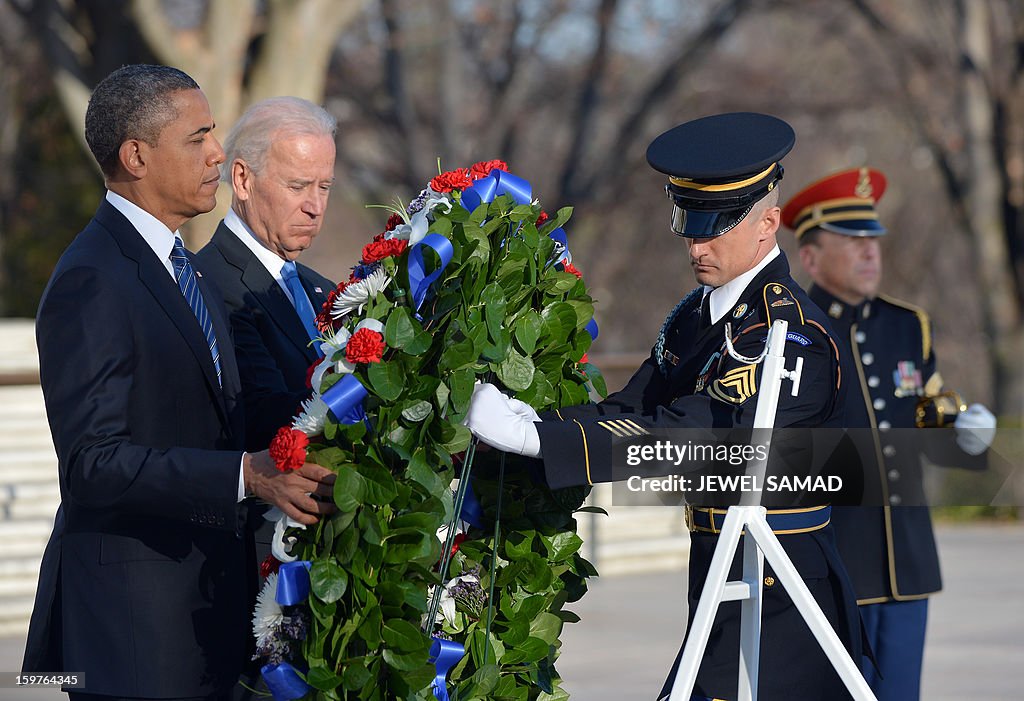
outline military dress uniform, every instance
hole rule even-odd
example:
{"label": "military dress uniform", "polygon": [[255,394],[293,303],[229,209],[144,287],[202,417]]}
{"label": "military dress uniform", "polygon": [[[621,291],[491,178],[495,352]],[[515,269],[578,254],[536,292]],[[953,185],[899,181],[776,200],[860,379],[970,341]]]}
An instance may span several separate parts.
{"label": "military dress uniform", "polygon": [[[918,400],[942,392],[942,380],[936,369],[930,320],[924,309],[881,295],[852,306],[815,284],[809,289],[810,299],[827,314],[851,378],[845,421],[854,440],[864,478],[864,506],[833,508],[832,519],[840,552],[852,580],[883,680],[874,664],[865,664],[865,673],[879,699],[917,699],[927,611],[925,599],[942,588],[938,555],[923,486],[921,456],[938,465],[984,469],[985,456],[971,456],[959,449],[954,430],[916,428]],[[783,223],[794,230],[799,240],[815,227],[846,236],[877,236],[885,233],[873,206],[885,190],[885,177],[875,169],[861,168],[841,172],[817,182],[795,195],[783,210]],[[876,605],[886,605],[901,623],[880,629]]]}
{"label": "military dress uniform", "polygon": [[[757,267],[728,284],[742,286],[715,319],[710,312],[721,289],[696,288],[670,312],[651,354],[623,389],[598,404],[576,406],[547,414],[536,424],[547,481],[553,488],[610,481],[621,476],[613,472],[613,442],[675,428],[723,429],[752,427],[763,366],[755,360],[764,350],[767,331],[775,319],[788,320],[787,365],[802,357],[803,367],[798,396],[781,393],[775,427],[841,426],[844,400],[838,349],[831,338],[826,318],[790,276],[787,258],[776,247]],[[668,132],[653,143],[647,157],[655,168],[671,174],[669,192],[674,201],[673,230],[692,238],[719,235],[738,223],[781,177],[780,157],[792,147],[793,133],[785,123],[766,116],[723,115],[723,121],[699,126],[720,133],[694,134],[693,121]],[[848,698],[846,690],[789,598],[766,563],[760,673],[760,700]],[[859,660],[861,636],[853,592],[840,561],[829,520],[830,505],[821,502],[801,510],[769,511],[768,521],[822,609],[855,660]],[[694,699],[733,699],[737,692],[740,603],[728,601],[719,608],[694,689]],[[691,535],[688,599],[691,621],[705,581],[726,510],[688,506]],[[746,168],[714,179],[678,161],[694,152],[685,145],[739,143],[745,150],[728,157],[741,159]],[[749,151],[768,142],[772,147],[764,160],[754,161]],[[667,699],[675,674],[675,665],[660,696]],[[738,578],[742,569],[738,553],[731,577]],[[764,133],[767,128],[785,127],[777,138]],[[740,211],[718,211],[712,207],[738,206]]]}

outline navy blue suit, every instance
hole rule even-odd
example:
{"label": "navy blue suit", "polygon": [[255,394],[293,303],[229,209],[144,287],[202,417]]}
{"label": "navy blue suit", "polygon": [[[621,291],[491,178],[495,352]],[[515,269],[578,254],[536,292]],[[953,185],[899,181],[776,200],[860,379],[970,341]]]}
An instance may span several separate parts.
{"label": "navy blue suit", "polygon": [[167,269],[126,218],[105,200],[59,260],[39,305],[37,327],[41,383],[58,460],[61,501],[54,529],[44,555],[23,667],[26,672],[72,671],[86,675],[86,693],[136,697],[194,697],[225,693],[235,683],[242,665],[248,626],[245,593],[245,547],[239,532],[238,486],[243,430],[240,388],[226,312],[210,285],[198,279],[219,345],[223,387],[219,385],[207,343],[194,314]]}
{"label": "navy blue suit", "polygon": [[[789,321],[788,365],[799,355],[804,361],[798,398],[783,390],[778,405],[775,427],[841,427],[845,393],[840,378],[840,359],[825,318],[790,276],[785,255],[781,253],[754,277],[731,310],[715,324],[701,324],[701,288],[688,295],[669,316],[657,346],[623,389],[600,403],[559,410],[537,425],[548,483],[560,487],[623,478],[613,472],[613,441],[622,436],[637,436],[667,429],[752,428],[762,365],[740,362],[730,356],[724,343],[726,323],[730,324],[736,353],[756,357],[763,350],[766,332],[776,318]],[[759,697],[766,701],[787,699],[841,699],[849,696],[781,586],[776,585],[772,570],[766,563]],[[861,637],[853,593],[840,560],[830,526],[811,531],[780,535],[781,543],[856,662],[859,658]],[[730,602],[720,607],[693,691],[698,697],[735,698],[738,672],[739,602]],[[691,535],[688,599],[691,621],[719,538],[714,533],[695,531]],[[730,578],[739,579],[742,564],[738,552]],[[668,695],[676,672],[673,668],[662,694]]]}
{"label": "navy blue suit", "polygon": [[[246,448],[253,451],[265,449],[279,428],[289,424],[298,411],[300,402],[309,397],[311,392],[306,385],[306,371],[318,356],[293,306],[279,284],[253,254],[222,221],[210,242],[196,254],[196,260],[208,277],[212,278],[222,293],[230,316],[246,411]],[[334,283],[302,264],[296,264],[299,278],[315,310],[319,311]]]}

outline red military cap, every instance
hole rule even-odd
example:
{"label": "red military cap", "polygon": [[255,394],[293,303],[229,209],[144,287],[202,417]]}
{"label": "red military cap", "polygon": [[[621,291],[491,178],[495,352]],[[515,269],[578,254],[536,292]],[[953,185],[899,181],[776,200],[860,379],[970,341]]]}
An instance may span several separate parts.
{"label": "red military cap", "polygon": [[885,177],[880,171],[870,168],[862,167],[842,171],[826,177],[808,186],[791,198],[782,209],[782,223],[793,230],[798,241],[809,229],[820,228],[835,233],[852,236],[881,236],[887,231],[879,222],[874,205],[883,195],[887,182]]}

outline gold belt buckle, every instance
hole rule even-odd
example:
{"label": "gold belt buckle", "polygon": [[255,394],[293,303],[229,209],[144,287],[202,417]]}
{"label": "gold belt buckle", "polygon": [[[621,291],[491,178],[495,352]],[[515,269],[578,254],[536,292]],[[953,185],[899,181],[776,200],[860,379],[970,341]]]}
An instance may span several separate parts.
{"label": "gold belt buckle", "polygon": [[685,525],[688,531],[692,533],[696,531],[693,514],[693,507],[688,504],[684,506],[684,519]]}

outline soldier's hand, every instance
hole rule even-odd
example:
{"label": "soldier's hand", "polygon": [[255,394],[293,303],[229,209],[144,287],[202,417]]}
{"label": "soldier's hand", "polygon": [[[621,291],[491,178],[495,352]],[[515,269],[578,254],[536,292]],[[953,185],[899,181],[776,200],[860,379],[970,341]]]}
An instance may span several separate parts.
{"label": "soldier's hand", "polygon": [[958,415],[954,423],[954,427],[957,432],[956,441],[960,448],[966,453],[973,456],[979,455],[987,450],[994,440],[996,432],[996,418],[984,405],[976,403],[971,405],[963,412]]}
{"label": "soldier's hand", "polygon": [[521,401],[506,397],[493,385],[484,383],[475,386],[468,413],[464,422],[471,432],[483,442],[497,449],[530,457],[539,457],[541,448],[539,436],[533,422],[541,420],[530,406]]}
{"label": "soldier's hand", "polygon": [[306,463],[298,469],[287,472],[279,472],[267,450],[258,453],[246,454],[243,463],[243,477],[247,493],[252,494],[277,507],[289,517],[302,524],[312,525],[318,522],[320,516],[332,513],[336,510],[333,501],[333,485],[337,476],[332,471],[313,463]]}

